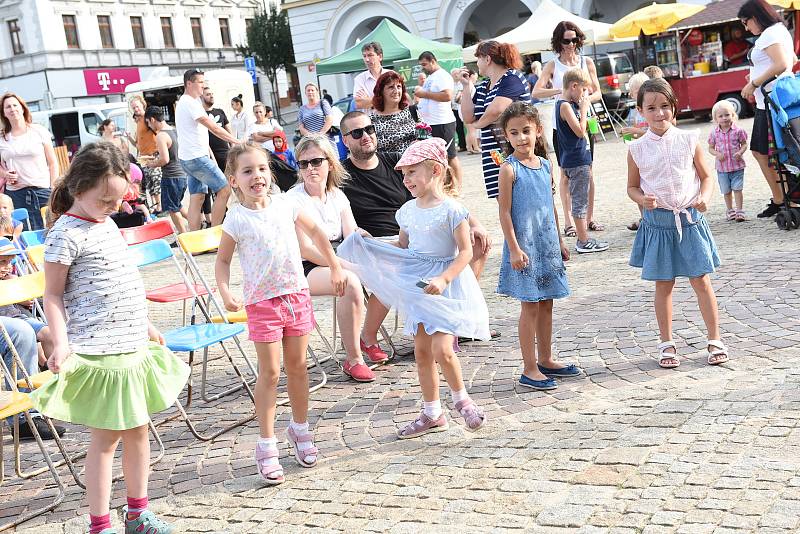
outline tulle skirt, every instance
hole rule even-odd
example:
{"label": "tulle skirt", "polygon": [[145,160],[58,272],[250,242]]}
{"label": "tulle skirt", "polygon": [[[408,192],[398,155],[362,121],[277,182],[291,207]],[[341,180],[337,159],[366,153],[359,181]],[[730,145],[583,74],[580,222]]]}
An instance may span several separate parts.
{"label": "tulle skirt", "polygon": [[359,233],[352,233],[337,249],[338,256],[350,263],[348,267],[357,274],[365,286],[375,294],[384,305],[398,309],[406,318],[404,330],[405,335],[414,335],[421,324],[427,334],[440,332],[459,336],[485,340],[490,338],[488,311],[479,285],[471,269],[467,267],[446,287],[442,295],[428,295],[416,284],[421,280],[429,280],[439,275],[447,269],[454,258],[441,258],[425,256],[370,238],[363,238]]}

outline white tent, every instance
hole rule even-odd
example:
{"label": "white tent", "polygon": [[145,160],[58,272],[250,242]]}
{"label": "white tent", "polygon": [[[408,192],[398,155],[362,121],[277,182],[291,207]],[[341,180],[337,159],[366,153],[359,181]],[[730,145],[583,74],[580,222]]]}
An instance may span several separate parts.
{"label": "white tent", "polygon": [[[601,44],[625,41],[632,41],[636,38],[616,40],[609,35],[610,24],[591,20],[580,17],[562,8],[550,0],[541,0],[539,5],[532,14],[528,20],[518,27],[502,35],[495,37],[496,41],[515,44],[523,55],[551,49],[552,33],[558,23],[565,20],[574,22],[586,35],[586,44]],[[477,45],[463,49],[463,57],[465,62],[474,62]]]}

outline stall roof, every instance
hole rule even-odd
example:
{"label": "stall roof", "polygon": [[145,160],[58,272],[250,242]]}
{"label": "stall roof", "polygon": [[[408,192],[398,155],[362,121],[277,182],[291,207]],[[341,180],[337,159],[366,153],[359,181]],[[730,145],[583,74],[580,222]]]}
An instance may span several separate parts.
{"label": "stall roof", "polygon": [[689,29],[701,26],[706,26],[723,23],[738,19],[737,13],[741,7],[747,0],[719,0],[706,5],[705,9],[694,15],[682,20],[670,27],[667,31],[673,31]]}
{"label": "stall roof", "polygon": [[423,51],[431,51],[439,61],[457,59],[461,58],[461,47],[423,38],[410,33],[391,22],[387,19],[383,19],[376,28],[355,45],[339,54],[325,59],[316,65],[317,75],[345,73],[361,71],[365,70],[361,49],[363,44],[373,41],[379,42],[383,50],[383,67],[391,66],[394,62],[399,60],[416,59]]}

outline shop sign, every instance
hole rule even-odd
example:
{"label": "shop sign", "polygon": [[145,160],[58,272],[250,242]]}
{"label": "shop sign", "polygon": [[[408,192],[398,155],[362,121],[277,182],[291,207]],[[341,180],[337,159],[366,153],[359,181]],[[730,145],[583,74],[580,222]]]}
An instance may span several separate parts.
{"label": "shop sign", "polygon": [[127,85],[141,81],[140,80],[139,68],[117,68],[115,69],[88,69],[83,71],[87,95],[89,96],[98,95],[123,93]]}
{"label": "shop sign", "polygon": [[687,40],[690,46],[698,46],[702,44],[704,39],[703,38],[703,33],[701,30],[695,28],[695,29],[691,30],[688,36]]}

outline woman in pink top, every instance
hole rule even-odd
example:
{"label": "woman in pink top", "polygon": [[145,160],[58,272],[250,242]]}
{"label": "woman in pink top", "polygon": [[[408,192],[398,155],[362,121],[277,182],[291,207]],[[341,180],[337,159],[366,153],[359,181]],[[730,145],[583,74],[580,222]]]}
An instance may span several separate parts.
{"label": "woman in pink top", "polygon": [[709,276],[720,264],[714,239],[703,215],[713,191],[713,181],[704,160],[704,154],[698,143],[697,133],[680,130],[671,123],[677,109],[677,100],[669,84],[662,79],[650,79],[642,85],[637,96],[637,108],[647,122],[648,130],[641,138],[631,143],[628,156],[628,196],[643,208],[643,217],[634,242],[629,265],[642,268],[642,278],[656,282],[655,309],[660,333],[659,366],[673,369],[680,364],[672,334],[672,294],[676,277],[688,277],[697,297],[699,307],[708,331],[707,362],[713,366],[728,361],[728,352],[720,338],[717,301]]}

